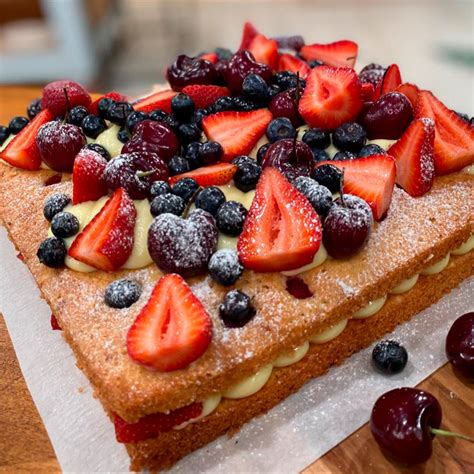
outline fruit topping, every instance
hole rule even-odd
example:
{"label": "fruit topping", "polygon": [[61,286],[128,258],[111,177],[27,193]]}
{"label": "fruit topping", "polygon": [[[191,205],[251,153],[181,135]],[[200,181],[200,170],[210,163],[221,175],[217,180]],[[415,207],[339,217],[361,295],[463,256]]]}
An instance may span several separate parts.
{"label": "fruit topping", "polygon": [[213,141],[209,141],[202,144],[199,148],[199,160],[202,164],[207,165],[213,164],[221,160],[222,156],[224,152],[222,147],[220,143]]}
{"label": "fruit topping", "polygon": [[89,116],[89,111],[87,107],[80,105],[73,108],[68,112],[67,117],[67,121],[71,124],[80,127],[83,120],[88,114]]}
{"label": "fruit topping", "polygon": [[107,129],[107,125],[104,119],[95,115],[89,114],[83,119],[81,123],[81,127],[86,136],[95,139],[103,132]]}
{"label": "fruit topping", "polygon": [[289,138],[293,138],[297,136],[297,132],[291,121],[285,117],[280,117],[272,120],[268,125],[266,131],[266,135],[269,141],[273,143],[279,140]]}
{"label": "fruit topping", "polygon": [[375,88],[372,84],[367,82],[368,83],[361,82],[361,91],[364,103],[372,102],[373,101],[377,98]]}
{"label": "fruit topping", "polygon": [[408,355],[406,350],[399,342],[392,340],[385,340],[376,344],[372,352],[372,360],[373,364],[378,371],[385,374],[396,374],[402,372],[407,363]]}
{"label": "fruit topping", "polygon": [[209,61],[204,59],[189,57],[185,55],[179,55],[171,66],[167,69],[166,76],[171,88],[176,91],[181,91],[186,85],[205,84],[215,84],[217,80],[218,76],[213,64]]}
{"label": "fruit topping", "polygon": [[395,158],[397,166],[397,172],[396,183],[402,187],[406,192],[415,197],[421,196],[430,190],[433,184],[435,172],[434,165],[433,146],[435,135],[434,123],[432,119],[426,118],[422,118],[413,120],[400,139],[388,149],[387,153]]}
{"label": "fruit topping", "polygon": [[359,121],[366,131],[368,139],[375,139],[379,138],[390,139],[398,139],[403,133],[410,123],[413,117],[413,110],[409,101],[406,96],[399,92],[389,92],[376,101],[371,104],[362,114]]}
{"label": "fruit topping", "polygon": [[182,144],[185,145],[192,142],[200,140],[202,133],[201,129],[194,123],[185,123],[179,125],[177,131],[178,136]]}
{"label": "fruit topping", "polygon": [[346,122],[356,119],[363,106],[362,100],[361,87],[356,74],[351,68],[338,68],[326,66],[321,66],[311,70],[307,78],[307,83],[298,107],[300,114],[311,127],[317,127],[325,129],[333,129]]}
{"label": "fruit topping", "polygon": [[213,186],[211,186],[201,190],[197,195],[195,200],[195,204],[196,208],[202,209],[206,211],[215,216],[219,208],[226,200],[224,193],[218,188]]}
{"label": "fruit topping", "polygon": [[403,83],[397,87],[395,91],[403,94],[407,97],[411,104],[414,111],[416,110],[416,108],[418,100],[418,95],[420,91],[416,85],[409,83]]}
{"label": "fruit topping", "polygon": [[183,174],[185,174],[190,171],[191,167],[189,162],[181,156],[175,154],[168,163],[168,168],[170,176],[178,176],[178,180]]}
{"label": "fruit topping", "polygon": [[[123,102],[127,101],[127,97],[120,93],[115,91],[112,91],[100,96],[89,105],[88,109],[90,113],[94,115],[98,115],[103,118],[107,118],[106,117],[105,113],[112,102]],[[102,102],[104,98],[107,101]],[[102,104],[102,107],[99,107],[99,104]]]}
{"label": "fruit topping", "polygon": [[[88,107],[91,103],[91,98],[87,91],[79,84],[75,82],[67,80],[62,80],[49,83],[43,89],[41,105],[42,109],[49,109],[53,116],[59,116],[63,115],[72,108],[78,105],[82,105]],[[65,90],[67,94],[67,100],[66,97]]]}
{"label": "fruit topping", "polygon": [[474,382],[474,311],[463,315],[454,321],[448,333],[446,340],[446,354],[449,361],[455,370],[468,380]]}
{"label": "fruit topping", "polygon": [[233,162],[238,168],[234,176],[234,185],[243,192],[247,192],[255,188],[260,177],[262,171],[261,166],[253,159],[248,157],[242,156],[244,157],[237,157]]}
{"label": "fruit topping", "polygon": [[51,221],[51,230],[54,236],[61,238],[67,238],[72,236],[78,233],[80,225],[79,221],[75,215],[69,212],[61,211],[54,215]]}
{"label": "fruit topping", "polygon": [[171,193],[172,191],[170,185],[165,181],[158,180],[158,181],[153,182],[150,188],[149,192],[150,198],[153,198],[163,194]]}
{"label": "fruit topping", "polygon": [[393,65],[388,66],[381,80],[376,87],[376,97],[382,96],[388,93],[396,90],[402,83],[401,75],[398,66],[395,64],[391,64]]}
{"label": "fruit topping", "polygon": [[197,85],[190,85],[183,88],[182,92],[190,96],[193,101],[196,108],[197,109],[203,108],[204,109],[214,104],[218,98],[223,97],[231,95],[230,94],[229,90],[225,87],[213,85]]}
{"label": "fruit topping", "polygon": [[11,119],[8,126],[10,133],[15,135],[19,133],[29,122],[29,121],[26,117],[20,116],[16,116]]}
{"label": "fruit topping", "polygon": [[186,177],[179,180],[173,185],[172,192],[183,199],[185,203],[188,203],[193,197],[199,189],[199,184],[193,179],[189,177]]}
{"label": "fruit topping", "polygon": [[40,128],[45,124],[51,121],[54,118],[50,111],[47,109],[41,111],[25,128],[12,139],[0,154],[0,160],[4,160],[12,166],[28,170],[36,170],[40,168],[41,164],[41,156],[36,141],[36,137]]}
{"label": "fruit topping", "polygon": [[195,106],[192,98],[188,95],[182,92],[180,92],[173,97],[171,101],[171,111],[179,121],[186,121],[190,119],[195,110]]}
{"label": "fruit topping", "polygon": [[342,175],[342,171],[338,168],[330,164],[323,164],[314,169],[314,170],[311,174],[311,178],[323,186],[327,188],[333,193],[339,192]]}
{"label": "fruit topping", "polygon": [[200,208],[190,212],[186,219],[170,214],[163,214],[156,217],[150,227],[148,234],[148,248],[152,258],[160,269],[167,272],[174,272],[186,277],[194,276],[206,272],[207,264],[216,247],[218,234],[215,221],[212,215]]}
{"label": "fruit topping", "polygon": [[417,118],[424,117],[428,117],[434,120],[435,124],[434,153],[435,172],[437,176],[458,171],[474,162],[474,127],[458,117],[456,113],[450,110],[429,91],[419,91],[417,108],[415,114]]}
{"label": "fruit topping", "polygon": [[127,117],[134,111],[133,107],[130,103],[126,102],[113,102],[109,107],[107,113],[107,119],[111,122],[118,125],[123,126],[125,125]]}
{"label": "fruit topping", "polygon": [[10,131],[8,127],[4,126],[0,126],[0,148],[6,140],[10,135]]}
{"label": "fruit topping", "polygon": [[166,372],[183,369],[202,356],[210,344],[212,336],[212,320],[200,302],[182,277],[176,274],[170,274],[162,277],[154,288],[149,300],[137,317],[127,335],[127,352],[134,361],[147,367],[162,372]]}
{"label": "fruit topping", "polygon": [[85,149],[88,149],[98,153],[99,154],[108,162],[111,158],[110,154],[102,145],[95,143],[90,143],[85,146]]}
{"label": "fruit topping", "polygon": [[61,194],[53,194],[47,197],[44,203],[43,214],[45,218],[49,221],[51,221],[55,215],[63,210],[72,200],[65,194]]}
{"label": "fruit topping", "polygon": [[259,33],[258,31],[252,23],[248,21],[244,23],[241,42],[239,48],[239,50],[244,50],[248,49],[252,41]]}
{"label": "fruit topping", "polygon": [[300,277],[294,276],[296,277],[291,277],[286,279],[286,290],[293,296],[298,299],[305,299],[313,296],[313,294],[306,283]]}
{"label": "fruit topping", "polygon": [[278,85],[282,91],[290,89],[296,89],[298,85],[301,92],[305,88],[306,82],[304,79],[298,77],[296,73],[289,71],[281,71],[276,73],[273,77],[273,81],[275,85]]}
{"label": "fruit topping", "polygon": [[273,70],[277,69],[278,65],[278,46],[276,41],[268,38],[261,34],[257,34],[252,40],[249,45],[248,49],[254,57],[256,62],[260,63],[265,64]]}
{"label": "fruit topping", "polygon": [[37,98],[33,100],[32,100],[28,106],[27,109],[27,113],[28,117],[30,120],[32,119],[42,110],[41,105],[41,98]]}
{"label": "fruit topping", "polygon": [[290,71],[294,73],[299,73],[299,76],[303,79],[305,79],[309,73],[311,69],[306,62],[292,55],[288,54],[281,54],[279,58],[278,67],[278,71]]}
{"label": "fruit topping", "polygon": [[272,114],[274,118],[281,117],[287,117],[292,122],[293,126],[297,127],[303,123],[303,120],[300,115],[298,109],[296,98],[296,88],[292,88],[279,93],[274,96],[271,101],[269,105],[269,109]]}
{"label": "fruit topping", "polygon": [[308,177],[301,176],[296,178],[293,184],[308,200],[313,207],[320,216],[325,216],[329,211],[333,204],[331,191],[314,180]]}
{"label": "fruit topping", "polygon": [[259,75],[253,73],[246,76],[242,84],[242,92],[245,97],[250,100],[258,104],[263,104],[267,103],[270,97],[269,89],[267,84],[263,78]]}
{"label": "fruit topping", "polygon": [[331,141],[330,134],[326,130],[315,128],[310,128],[304,132],[302,137],[302,141],[308,145],[312,149],[324,149],[331,145]]}
{"label": "fruit topping", "polygon": [[219,314],[225,326],[232,328],[242,327],[250,321],[255,316],[256,312],[248,295],[239,290],[231,290],[225,294],[223,303],[219,307]]}
{"label": "fruit topping", "polygon": [[199,168],[185,173],[173,176],[169,179],[171,184],[175,183],[179,180],[188,177],[192,178],[201,186],[208,186],[217,185],[215,186],[226,184],[231,181],[234,175],[237,170],[237,166],[230,163],[218,163],[216,164]]}
{"label": "fruit topping", "polygon": [[220,143],[224,151],[223,160],[230,161],[238,155],[245,155],[251,152],[253,148],[264,133],[268,125],[272,119],[272,114],[266,108],[248,112],[238,112],[232,111],[224,112],[220,112],[203,118],[202,124],[204,131],[209,139]]}
{"label": "fruit topping", "polygon": [[176,95],[176,92],[172,90],[162,90],[140,99],[133,103],[133,108],[137,111],[141,111],[147,113],[151,112],[157,109],[159,109],[167,113],[171,113],[171,102],[172,98]]}
{"label": "fruit topping", "polygon": [[182,214],[185,209],[186,205],[185,201],[180,197],[174,194],[169,193],[163,194],[156,197],[151,200],[150,211],[153,216],[157,216],[162,214],[169,213],[179,216]]}
{"label": "fruit topping", "polygon": [[346,122],[335,129],[332,136],[333,143],[339,150],[357,153],[362,149],[366,141],[366,133],[363,127],[357,123],[353,122]]}
{"label": "fruit topping", "polygon": [[276,41],[279,49],[293,50],[298,53],[305,44],[304,38],[300,35],[292,35],[290,36],[282,36],[271,38]]}
{"label": "fruit topping", "polygon": [[137,302],[140,297],[142,289],[140,284],[134,280],[123,278],[124,279],[119,279],[112,282],[106,287],[104,295],[104,301],[109,307],[118,309],[127,308],[136,302]]}
{"label": "fruit topping", "polygon": [[273,168],[268,168],[263,170],[261,177],[257,185],[255,197],[248,213],[242,233],[239,238],[237,246],[240,260],[245,268],[260,272],[271,272],[295,269],[310,263],[320,246],[321,236],[321,225],[318,215],[306,198],[294,187],[288,182],[280,172]]}
{"label": "fruit topping", "polygon": [[148,114],[144,112],[140,111],[132,111],[127,117],[125,122],[125,126],[129,133],[133,133],[134,130],[136,126],[139,123],[149,118]]}
{"label": "fruit topping", "polygon": [[63,266],[66,257],[67,251],[66,245],[63,240],[55,237],[51,237],[44,240],[40,245],[37,252],[37,256],[40,262],[45,265],[52,268],[58,268]]}
{"label": "fruit topping", "polygon": [[86,226],[73,242],[68,253],[74,259],[98,269],[106,271],[113,271],[119,269],[127,260],[132,252],[134,241],[134,230],[137,213],[133,202],[124,189],[120,187],[108,200],[99,212]]}
{"label": "fruit topping", "polygon": [[247,209],[240,203],[236,201],[225,201],[219,208],[216,214],[216,220],[217,228],[224,234],[232,236],[237,236],[241,234],[246,216],[247,216]]}
{"label": "fruit topping", "polygon": [[319,60],[328,66],[341,67],[347,67],[351,68],[354,66],[358,52],[358,45],[352,41],[346,40],[341,40],[327,44],[318,44],[306,45],[302,47],[299,53],[306,61],[315,60]]}
{"label": "fruit topping", "polygon": [[130,138],[130,134],[128,130],[124,127],[120,128],[117,134],[117,139],[122,143],[126,143]]}
{"label": "fruit topping", "polygon": [[359,79],[361,83],[368,83],[375,87],[378,85],[383,78],[386,68],[378,64],[370,63],[361,70],[359,74]]}
{"label": "fruit topping", "polygon": [[51,328],[53,330],[62,330],[54,314],[52,312],[50,320]]}
{"label": "fruit topping", "polygon": [[221,249],[214,253],[211,257],[208,264],[208,268],[211,278],[223,286],[229,286],[234,284],[240,277],[243,271],[243,267],[240,262],[236,251],[232,249]]}
{"label": "fruit topping", "polygon": [[371,143],[362,147],[358,154],[358,157],[364,157],[377,154],[387,154],[386,150],[377,144]]}

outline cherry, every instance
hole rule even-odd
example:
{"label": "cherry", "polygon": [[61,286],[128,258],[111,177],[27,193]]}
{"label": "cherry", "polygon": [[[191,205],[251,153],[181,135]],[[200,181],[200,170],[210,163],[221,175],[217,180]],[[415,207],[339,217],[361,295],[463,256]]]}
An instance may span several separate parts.
{"label": "cherry", "polygon": [[404,94],[397,92],[389,92],[373,103],[365,110],[359,119],[359,121],[366,131],[369,139],[383,138],[386,139],[399,139],[410,123],[413,117],[413,110],[410,102]]}
{"label": "cherry", "polygon": [[303,120],[298,112],[298,108],[296,103],[296,88],[292,88],[282,92],[274,96],[271,101],[269,105],[269,109],[275,118],[280,117],[287,117],[292,123],[296,127],[300,126],[303,122]]}
{"label": "cherry", "polygon": [[122,153],[140,152],[142,151],[151,152],[157,154],[161,159],[167,163],[171,158],[179,152],[180,148],[179,142],[174,132],[166,125],[161,122],[157,122],[150,120],[144,120],[135,126],[133,134],[130,140],[123,146]]}
{"label": "cherry", "polygon": [[474,311],[463,315],[454,322],[449,331],[446,340],[446,354],[450,362],[455,370],[468,380],[474,382]]}
{"label": "cherry", "polygon": [[374,87],[378,84],[381,79],[382,81],[386,68],[378,64],[372,63],[367,65],[360,71],[359,76],[359,80],[363,83],[371,83]]}
{"label": "cherry", "polygon": [[293,296],[298,299],[305,299],[314,295],[306,283],[298,276],[293,276],[295,277],[290,277],[286,279],[286,290]]}
{"label": "cherry", "polygon": [[309,176],[315,167],[315,163],[311,149],[304,142],[294,139],[283,139],[275,142],[267,149],[262,162],[262,168],[270,166],[275,168],[282,172],[289,181],[295,180],[298,176]]}
{"label": "cherry", "polygon": [[189,57],[185,55],[179,55],[173,64],[168,68],[166,73],[167,79],[173,90],[180,91],[187,85],[196,84],[214,84],[218,77],[217,73],[213,65],[210,61],[203,59]]}

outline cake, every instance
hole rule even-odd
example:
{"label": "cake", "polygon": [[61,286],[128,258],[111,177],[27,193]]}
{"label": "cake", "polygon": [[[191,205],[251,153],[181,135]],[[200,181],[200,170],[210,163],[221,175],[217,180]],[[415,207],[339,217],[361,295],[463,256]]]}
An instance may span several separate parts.
{"label": "cake", "polygon": [[73,81],[57,81],[45,86],[42,97],[28,106],[30,120],[17,118],[0,131],[0,219],[35,278],[78,362],[115,426],[118,441],[126,444],[133,470],[161,470],[224,433],[232,434],[253,417],[263,414],[307,382],[373,342],[436,301],[473,273],[473,195],[474,129],[469,119],[448,109],[434,94],[402,81],[398,66],[367,65],[358,75],[354,69],[358,46],[352,41],[306,45],[301,37],[269,39],[247,22],[237,53],[222,49],[193,58],[181,54],[166,72],[169,85],[133,102],[115,91],[93,99],[83,87]]}

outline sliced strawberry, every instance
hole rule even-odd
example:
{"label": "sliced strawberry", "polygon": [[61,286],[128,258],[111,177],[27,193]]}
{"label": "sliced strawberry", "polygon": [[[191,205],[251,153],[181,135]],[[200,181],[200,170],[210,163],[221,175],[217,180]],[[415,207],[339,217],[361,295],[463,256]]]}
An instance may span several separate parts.
{"label": "sliced strawberry", "polygon": [[431,189],[434,179],[434,163],[433,148],[435,133],[433,120],[428,118],[414,119],[399,140],[390,147],[387,153],[395,158],[397,165],[397,176],[396,181],[406,192],[415,197],[423,195]]}
{"label": "sliced strawberry", "polygon": [[196,109],[201,108],[206,108],[212,105],[219,98],[225,96],[230,96],[230,92],[228,88],[220,86],[212,85],[199,85],[194,85],[185,86],[182,90],[182,92],[190,96],[193,100]]}
{"label": "sliced strawberry", "polygon": [[449,109],[429,91],[420,91],[415,116],[419,118],[424,117],[428,117],[433,119],[435,123],[434,156],[435,172],[436,175],[442,175],[458,171],[474,162],[474,127],[458,117],[456,113]]}
{"label": "sliced strawberry", "polygon": [[73,204],[78,204],[87,201],[93,201],[97,200],[103,196],[107,195],[107,186],[103,174],[107,164],[105,158],[98,153],[90,149],[84,148],[77,155],[74,162],[72,177],[73,189]]}
{"label": "sliced strawberry", "polygon": [[166,413],[157,413],[148,415],[142,418],[138,421],[134,423],[128,423],[118,415],[114,413],[114,424],[117,441],[121,443],[136,443],[144,440],[158,437],[162,433],[170,431],[175,427],[200,416],[203,408],[202,403],[197,402]]}
{"label": "sliced strawberry", "polygon": [[50,320],[51,328],[53,330],[62,330],[62,329],[59,324],[54,314],[52,312]]}
{"label": "sliced strawberry", "polygon": [[349,40],[341,40],[339,41],[327,44],[318,44],[306,45],[301,48],[300,54],[306,61],[317,60],[321,61],[329,66],[353,68],[358,54],[358,44]]}
{"label": "sliced strawberry", "polygon": [[244,228],[238,240],[237,248],[240,259],[244,267],[259,272],[275,272],[295,269],[310,263],[320,246],[321,238],[321,224],[317,213],[305,197],[296,188],[292,186],[276,168],[269,167],[264,169],[257,185],[255,196],[244,224]]}
{"label": "sliced strawberry", "polygon": [[59,116],[65,114],[67,110],[79,105],[87,107],[91,104],[91,98],[88,92],[81,85],[76,82],[68,80],[60,80],[49,83],[43,88],[41,104],[42,109],[49,109],[54,116]]}
{"label": "sliced strawberry", "polygon": [[355,195],[363,199],[370,205],[375,219],[380,220],[385,214],[389,207],[392,195],[396,177],[396,166],[395,161],[391,156],[385,155],[370,155],[370,156],[353,160],[335,161],[329,161],[321,162],[317,165],[330,164],[335,166],[344,171],[344,183],[343,192]]}
{"label": "sliced strawberry", "polygon": [[248,49],[253,55],[256,61],[268,65],[272,70],[276,70],[278,65],[278,55],[279,57],[277,41],[269,39],[263,35],[259,34],[254,37],[249,46]]}
{"label": "sliced strawberry", "polygon": [[124,95],[120,93],[115,91],[112,91],[105,94],[101,95],[88,106],[89,110],[91,114],[97,115],[98,113],[98,104],[102,99],[106,98],[110,98],[116,101],[117,102],[123,102],[127,101],[127,97]]}
{"label": "sliced strawberry", "polygon": [[133,103],[133,106],[136,111],[149,112],[157,109],[161,109],[167,113],[171,113],[171,100],[177,93],[172,90],[164,90],[152,94],[146,97],[140,99]]}
{"label": "sliced strawberry", "polygon": [[278,71],[290,71],[295,73],[299,73],[301,78],[305,79],[311,70],[308,64],[304,61],[290,54],[281,54],[279,58],[278,67]]}
{"label": "sliced strawberry", "polygon": [[376,99],[387,93],[396,90],[398,86],[402,84],[401,74],[399,68],[396,64],[392,64],[386,69],[384,74],[382,78],[379,82],[376,87]]}
{"label": "sliced strawberry", "polygon": [[364,82],[366,83],[361,83],[361,91],[364,103],[374,101],[376,96],[375,93],[375,88],[372,83],[368,82]]}
{"label": "sliced strawberry", "polygon": [[298,108],[301,115],[310,126],[326,129],[333,129],[346,122],[356,119],[363,106],[361,86],[355,71],[349,68],[339,68],[327,66],[320,66],[311,70],[307,78],[304,92],[299,102]]}
{"label": "sliced strawberry", "polygon": [[409,83],[403,83],[396,88],[395,91],[402,93],[407,97],[411,104],[413,108],[413,110],[416,110],[416,108],[418,100],[419,89],[416,85]]}
{"label": "sliced strawberry", "polygon": [[198,168],[192,171],[170,177],[169,182],[172,185],[181,179],[187,177],[191,177],[201,186],[217,186],[229,183],[237,170],[237,166],[230,163],[217,163],[209,166]]}
{"label": "sliced strawberry", "polygon": [[218,55],[215,53],[206,53],[199,56],[200,59],[204,59],[209,61],[213,64],[214,64],[218,62]]}
{"label": "sliced strawberry", "polygon": [[249,49],[249,47],[252,41],[259,32],[251,22],[248,21],[244,23],[244,24],[242,36],[241,43],[239,47],[239,50],[245,49]]}
{"label": "sliced strawberry", "polygon": [[253,111],[245,112],[227,111],[214,114],[203,118],[202,122],[203,130],[209,139],[220,143],[224,150],[223,161],[230,161],[238,155],[245,155],[251,152],[251,151],[266,131],[267,126],[273,117],[271,113],[268,109],[259,109]]}
{"label": "sliced strawberry", "polygon": [[127,260],[132,252],[134,241],[134,230],[137,213],[133,202],[124,189],[119,187],[99,212],[86,226],[73,242],[68,252],[69,256],[79,261],[98,269],[106,271],[113,271],[119,269]]}
{"label": "sliced strawberry", "polygon": [[28,170],[36,170],[40,168],[41,164],[41,157],[36,142],[36,137],[39,129],[44,124],[53,120],[54,116],[48,109],[44,109],[30,122],[10,141],[6,147],[0,154],[0,159],[5,161],[12,166]]}
{"label": "sliced strawberry", "polygon": [[203,355],[210,343],[212,336],[212,324],[211,319],[199,300],[193,293],[191,289],[180,275],[171,273],[161,278],[155,287],[147,303],[143,308],[127,334],[127,352],[134,361],[156,370],[165,372],[183,369]]}

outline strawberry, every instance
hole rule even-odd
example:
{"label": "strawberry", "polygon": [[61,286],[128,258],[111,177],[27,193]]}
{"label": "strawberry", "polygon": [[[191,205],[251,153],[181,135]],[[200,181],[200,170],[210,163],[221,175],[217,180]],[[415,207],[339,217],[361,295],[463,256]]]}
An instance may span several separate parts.
{"label": "strawberry", "polygon": [[410,83],[402,83],[394,90],[397,92],[403,93],[408,99],[410,102],[413,108],[413,110],[416,110],[417,103],[418,101],[419,88],[415,85]]}
{"label": "strawberry", "polygon": [[206,53],[199,56],[200,59],[204,59],[209,61],[213,64],[217,63],[218,61],[218,55],[215,53]]}
{"label": "strawberry", "polygon": [[299,73],[301,78],[305,79],[311,70],[311,69],[306,62],[290,54],[281,54],[279,58],[278,67],[278,71],[290,71],[295,73]]}
{"label": "strawberry", "polygon": [[339,41],[327,44],[318,44],[306,45],[301,48],[300,54],[306,61],[317,60],[321,61],[329,66],[353,68],[358,54],[358,46],[355,42],[348,40],[341,40]]}
{"label": "strawberry", "polygon": [[62,329],[59,324],[54,314],[52,313],[51,312],[50,322],[52,331],[53,330],[62,330]]}
{"label": "strawberry", "polygon": [[162,433],[170,431],[175,427],[180,425],[201,415],[203,406],[199,401],[191,404],[171,411],[167,413],[156,413],[145,416],[134,423],[128,423],[118,415],[114,413],[114,424],[117,441],[121,443],[136,443],[144,440],[158,437]]}
{"label": "strawberry", "polygon": [[259,272],[275,272],[295,269],[311,262],[320,246],[321,238],[321,225],[318,215],[305,196],[292,186],[276,168],[265,168],[257,185],[255,196],[245,221],[243,230],[238,240],[237,249],[240,261],[246,268]]}
{"label": "strawberry", "polygon": [[220,112],[203,118],[202,123],[203,129],[209,140],[218,141],[224,149],[223,161],[230,161],[238,155],[248,155],[265,132],[268,125],[273,118],[271,112],[267,109],[259,109],[247,112],[229,111]]}
{"label": "strawberry", "polygon": [[374,101],[376,96],[375,91],[373,84],[369,82],[364,82],[366,83],[361,83],[361,91],[364,103]]}
{"label": "strawberry", "polygon": [[40,168],[41,162],[40,152],[36,143],[36,139],[38,131],[44,124],[53,120],[54,116],[48,109],[43,110],[30,122],[10,141],[6,147],[0,154],[0,160],[4,160],[12,166],[28,170],[36,170]]}
{"label": "strawberry", "polygon": [[229,96],[230,92],[228,88],[214,85],[194,85],[185,86],[182,90],[182,92],[190,96],[193,100],[196,109],[202,108],[206,108],[212,105],[219,98],[225,96]]}
{"label": "strawberry", "polygon": [[128,353],[133,360],[138,363],[159,371],[165,372],[183,369],[203,355],[210,343],[212,336],[212,324],[211,319],[199,300],[193,293],[187,283],[180,275],[172,273],[162,277],[154,288],[150,298],[137,317],[127,335],[127,347]]}
{"label": "strawberry", "polygon": [[396,90],[396,88],[402,84],[401,74],[399,68],[396,64],[391,64],[393,65],[388,66],[382,78],[379,82],[376,87],[376,99],[387,93]]}
{"label": "strawberry", "polygon": [[406,192],[415,197],[421,196],[430,190],[432,186],[434,178],[434,167],[433,146],[435,134],[433,120],[428,118],[414,119],[398,141],[391,146],[387,152],[391,156],[395,158],[397,166],[397,176],[396,181]]}
{"label": "strawberry", "polygon": [[357,75],[353,69],[347,68],[338,68],[327,66],[320,66],[311,70],[306,80],[306,87],[298,105],[300,114],[310,126],[326,129],[333,129],[346,122],[356,119],[363,106],[361,87]]}
{"label": "strawberry", "polygon": [[84,148],[75,157],[72,176],[73,190],[73,204],[78,204],[87,201],[93,201],[97,200],[101,197],[107,195],[107,186],[103,174],[107,164],[106,159],[96,152],[90,149]]}
{"label": "strawberry", "polygon": [[335,161],[329,161],[321,162],[317,165],[330,164],[335,166],[344,171],[344,181],[343,192],[355,195],[366,201],[370,206],[375,219],[380,220],[385,214],[390,204],[396,177],[396,167],[395,160],[389,155],[371,155],[366,157],[353,160]]}
{"label": "strawberry", "polygon": [[456,113],[449,109],[429,91],[420,91],[415,115],[417,118],[426,117],[432,118],[435,123],[434,154],[435,175],[442,175],[458,171],[474,162],[474,127],[458,117]]}
{"label": "strawberry", "polygon": [[248,21],[244,23],[244,24],[242,36],[241,43],[239,47],[239,50],[248,49],[252,41],[259,33],[255,27],[251,22]]}
{"label": "strawberry", "polygon": [[167,113],[171,113],[171,101],[173,97],[177,94],[174,90],[167,90],[159,91],[143,98],[139,99],[133,103],[134,110],[139,111],[146,112],[150,112],[157,109],[161,109]]}
{"label": "strawberry", "polygon": [[124,189],[119,187],[99,212],[86,226],[73,242],[68,252],[69,256],[94,268],[106,271],[113,271],[119,269],[127,260],[132,252],[134,241],[134,231],[137,212],[133,202]]}
{"label": "strawberry", "polygon": [[238,167],[230,163],[217,163],[212,165],[195,169],[195,170],[174,176],[169,179],[169,183],[173,185],[182,178],[188,177],[192,178],[201,186],[213,186],[224,185],[231,181]]}
{"label": "strawberry", "polygon": [[278,55],[279,57],[277,41],[269,39],[263,35],[257,34],[253,39],[249,45],[248,49],[253,55],[256,61],[268,65],[272,70],[276,70],[278,65]]}
{"label": "strawberry", "polygon": [[112,91],[105,94],[101,95],[90,104],[88,108],[91,114],[98,115],[98,104],[102,99],[106,98],[110,98],[116,101],[117,102],[126,102],[128,98],[124,95],[120,93],[115,91]]}
{"label": "strawberry", "polygon": [[[50,82],[43,89],[41,104],[42,109],[49,109],[54,116],[64,115],[69,108],[69,110],[78,105],[89,106],[91,102],[91,98],[88,92],[79,84],[73,81],[65,80]],[[67,101],[66,98],[66,92],[67,94]]]}

